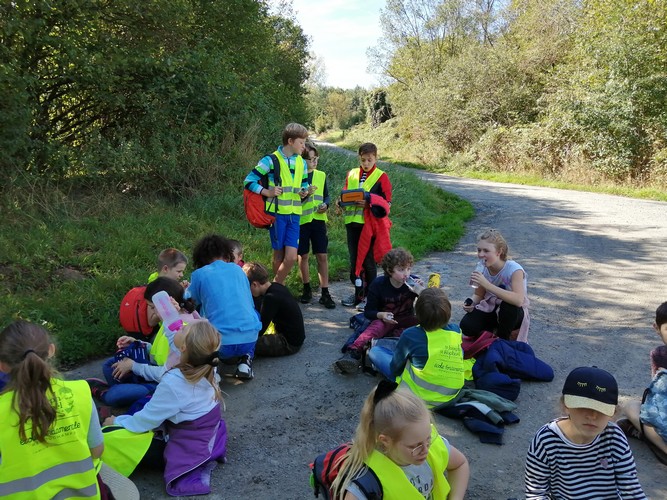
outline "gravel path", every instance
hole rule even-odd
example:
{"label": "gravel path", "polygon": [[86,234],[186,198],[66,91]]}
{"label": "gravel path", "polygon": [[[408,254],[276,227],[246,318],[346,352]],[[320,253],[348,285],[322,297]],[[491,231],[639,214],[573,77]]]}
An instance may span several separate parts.
{"label": "gravel path", "polygon": [[[414,267],[418,275],[438,271],[454,305],[453,319],[458,321],[463,313],[460,304],[469,295],[468,278],[475,263],[475,236],[481,228],[496,227],[507,237],[511,255],[527,270],[531,305],[530,342],[538,357],[552,365],[557,375],[553,383],[524,383],[518,401],[521,423],[507,428],[502,446],[482,444],[458,422],[436,415],[437,428],[465,453],[471,464],[471,481],[467,499],[504,499],[522,496],[523,463],[530,439],[540,426],[559,414],[558,400],[565,375],[575,366],[595,364],[615,374],[623,398],[639,397],[650,379],[648,351],[660,341],[651,328],[656,305],[667,299],[663,268],[667,258],[667,204],[598,194],[470,180],[422,172],[414,172],[426,180],[473,202],[477,213],[455,251],[430,255]],[[215,499],[313,499],[308,486],[308,464],[316,455],[352,437],[363,398],[378,380],[365,375],[345,376],[334,373],[329,366],[339,355],[339,348],[351,332],[346,325],[352,311],[340,306],[330,312],[315,302],[303,308],[307,324],[307,343],[295,357],[256,360],[256,379],[248,383],[225,379],[227,418],[230,435],[228,462],[214,471],[212,483]],[[643,443],[631,442],[641,482],[650,499],[667,499],[667,468],[656,461]],[[167,498],[160,472],[137,472],[133,477],[144,498]],[[69,377],[99,375],[99,361],[70,372]],[[334,283],[331,292],[338,301],[350,292],[349,283]]]}

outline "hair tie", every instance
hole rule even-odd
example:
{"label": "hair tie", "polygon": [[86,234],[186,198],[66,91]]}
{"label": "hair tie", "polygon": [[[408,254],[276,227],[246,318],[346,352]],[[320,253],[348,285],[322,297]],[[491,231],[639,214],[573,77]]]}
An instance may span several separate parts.
{"label": "hair tie", "polygon": [[374,405],[377,405],[381,400],[385,398],[393,392],[398,386],[398,383],[386,380],[381,380],[376,388],[375,393],[373,399]]}
{"label": "hair tie", "polygon": [[25,360],[25,359],[29,353],[34,353],[36,352],[32,349],[27,349],[23,354],[21,359],[22,361]]}
{"label": "hair tie", "polygon": [[218,351],[215,351],[210,354],[207,359],[206,364],[213,366],[217,366],[219,359],[219,355]]}

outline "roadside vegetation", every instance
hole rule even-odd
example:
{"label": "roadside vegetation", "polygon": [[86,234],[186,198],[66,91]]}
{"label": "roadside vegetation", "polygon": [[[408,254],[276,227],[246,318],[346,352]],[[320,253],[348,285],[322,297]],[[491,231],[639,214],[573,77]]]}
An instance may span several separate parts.
{"label": "roadside vegetation", "polygon": [[[154,269],[156,256],[164,248],[173,246],[190,255],[194,243],[206,233],[216,232],[243,242],[245,261],[258,260],[271,267],[271,251],[267,232],[250,226],[246,221],[242,205],[242,179],[258,158],[248,159],[216,193],[201,193],[175,201],[151,194],[140,197],[126,193],[64,193],[49,187],[4,192],[2,199],[3,217],[0,221],[0,315],[2,326],[19,317],[45,324],[56,336],[59,347],[58,361],[65,367],[113,352],[115,339],[123,333],[117,320],[121,297],[133,286],[143,284]],[[394,189],[392,240],[394,245],[408,247],[417,258],[433,250],[451,249],[463,234],[464,224],[474,214],[470,204],[456,197],[424,184],[410,173],[387,167]],[[330,275],[332,279],[347,279],[348,259],[343,218],[332,210],[329,226],[330,250]],[[342,187],[346,172],[358,164],[356,156],[322,149],[320,167],[327,171],[331,194],[334,199]],[[298,272],[295,267],[287,282],[296,295],[300,290]],[[317,284],[315,259],[311,259],[313,284]]]}

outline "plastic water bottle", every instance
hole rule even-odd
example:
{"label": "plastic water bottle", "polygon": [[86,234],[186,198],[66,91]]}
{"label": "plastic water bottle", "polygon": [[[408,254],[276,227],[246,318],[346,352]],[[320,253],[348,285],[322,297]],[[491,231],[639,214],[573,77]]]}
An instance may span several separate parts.
{"label": "plastic water bottle", "polygon": [[360,277],[357,277],[354,284],[356,288],[361,288],[362,286],[362,281]]}
{"label": "plastic water bottle", "polygon": [[166,291],[161,291],[154,294],[151,300],[155,307],[159,316],[162,320],[164,326],[173,332],[177,331],[183,326],[183,322],[174,306],[171,302],[170,298]]}
{"label": "plastic water bottle", "polygon": [[[479,260],[474,270],[475,271],[482,273],[485,267],[485,261],[483,260]],[[478,285],[472,281],[472,278],[469,283],[469,285],[473,288],[478,288]]]}

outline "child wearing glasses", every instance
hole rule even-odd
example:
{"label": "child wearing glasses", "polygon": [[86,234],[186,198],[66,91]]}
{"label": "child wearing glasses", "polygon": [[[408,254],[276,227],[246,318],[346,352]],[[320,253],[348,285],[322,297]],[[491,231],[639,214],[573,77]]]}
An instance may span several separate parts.
{"label": "child wearing glasses", "polygon": [[[333,498],[337,500],[362,500],[373,497],[382,498],[382,490],[391,491],[394,498],[411,498],[420,494],[426,498],[455,500],[464,498],[469,478],[469,465],[464,455],[439,434],[431,420],[431,415],[422,400],[408,391],[396,390],[397,383],[382,380],[368,396],[362,409],[353,444],[343,457],[338,475],[332,485]],[[368,481],[363,478],[374,474],[377,478],[374,488],[381,491],[367,491]]]}
{"label": "child wearing glasses", "polygon": [[303,292],[299,301],[305,304],[310,303],[312,296],[309,267],[309,255],[311,243],[313,252],[316,258],[319,283],[321,288],[321,296],[318,302],[330,310],[336,307],[328,288],[328,240],[326,224],[328,219],[326,213],[330,204],[326,173],[318,169],[319,154],[316,148],[310,143],[306,143],[303,156],[306,163],[308,176],[307,181],[311,188],[307,197],[302,200],[302,211],[300,219],[300,230],[298,246],[298,264],[303,287]]}

